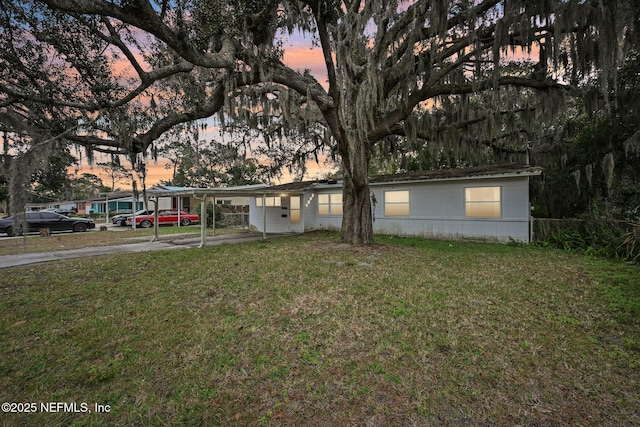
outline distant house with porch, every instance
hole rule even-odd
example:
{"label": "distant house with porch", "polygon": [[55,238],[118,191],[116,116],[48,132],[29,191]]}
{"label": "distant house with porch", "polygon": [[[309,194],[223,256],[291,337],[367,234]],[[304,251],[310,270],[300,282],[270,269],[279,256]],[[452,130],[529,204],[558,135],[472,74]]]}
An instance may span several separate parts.
{"label": "distant house with porch", "polygon": [[[195,213],[196,206],[200,203],[201,197],[195,195],[201,192],[210,192],[215,189],[207,189],[188,187],[183,187],[160,185],[156,185],[147,190],[149,196],[158,196],[158,209],[181,209],[188,213]],[[230,193],[216,198],[214,203],[225,206],[245,206],[249,205],[249,196],[237,194],[232,193],[234,189],[241,189],[245,187],[233,187],[225,189],[219,191],[232,190]]]}
{"label": "distant house with porch", "polygon": [[[105,193],[103,196],[85,201],[83,207],[86,214],[103,214],[110,213],[108,215],[122,213],[131,213],[134,209],[134,197],[131,192],[121,191]],[[144,201],[142,195],[139,195],[135,203],[135,210],[144,209]]]}
{"label": "distant house with porch", "polygon": [[[153,197],[159,193],[175,193],[175,196],[163,196],[157,198],[158,208],[160,210],[182,210],[188,213],[195,213],[195,208],[199,202],[192,195],[187,194],[195,189],[194,188],[188,187],[167,186],[163,185],[156,185],[146,190],[149,197]],[[154,209],[152,202],[148,209]]]}
{"label": "distant house with porch", "polygon": [[[436,170],[404,174],[384,175],[370,177],[374,233],[450,239],[476,239],[506,242],[510,240],[530,242],[530,218],[529,177],[541,175],[542,168],[519,165],[505,165]],[[251,226],[258,231],[275,232],[302,232],[321,229],[340,229],[342,221],[342,181],[323,181],[298,182],[261,188],[249,201]]]}

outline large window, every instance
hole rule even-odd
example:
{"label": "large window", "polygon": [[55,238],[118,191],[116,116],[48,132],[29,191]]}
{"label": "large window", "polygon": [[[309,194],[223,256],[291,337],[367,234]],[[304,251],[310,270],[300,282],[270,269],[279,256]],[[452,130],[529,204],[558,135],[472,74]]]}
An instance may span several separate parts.
{"label": "large window", "polygon": [[342,193],[334,193],[330,194],[318,194],[318,211],[319,215],[342,215],[343,208],[342,199]]}
{"label": "large window", "polygon": [[501,187],[469,187],[465,189],[465,208],[467,217],[483,217],[494,218],[501,217]]}
{"label": "large window", "polygon": [[[265,203],[266,207],[280,207],[281,205],[281,197],[266,197],[265,199]],[[262,207],[262,197],[256,197],[256,207]]]}
{"label": "large window", "polygon": [[410,212],[409,199],[409,191],[384,191],[384,216],[409,216]]}

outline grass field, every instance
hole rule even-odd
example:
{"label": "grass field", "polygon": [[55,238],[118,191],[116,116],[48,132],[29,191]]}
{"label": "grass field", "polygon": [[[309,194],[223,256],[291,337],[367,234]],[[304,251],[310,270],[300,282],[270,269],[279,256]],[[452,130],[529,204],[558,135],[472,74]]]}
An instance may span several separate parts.
{"label": "grass field", "polygon": [[[36,402],[37,414],[0,413],[1,425],[245,425],[268,426],[333,425],[338,426],[488,425],[573,425],[614,426],[640,424],[640,272],[639,267],[533,247],[378,237],[379,244],[362,248],[341,244],[336,233],[313,233],[246,244],[107,257],[5,269],[0,280],[0,402]],[[41,402],[77,403],[78,412],[42,413]],[[109,407],[109,413],[96,413],[95,403]]]}

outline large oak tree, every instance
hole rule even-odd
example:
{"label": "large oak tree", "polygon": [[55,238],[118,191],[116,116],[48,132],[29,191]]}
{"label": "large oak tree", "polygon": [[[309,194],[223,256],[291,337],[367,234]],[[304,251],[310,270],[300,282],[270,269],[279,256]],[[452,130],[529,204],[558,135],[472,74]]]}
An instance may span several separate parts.
{"label": "large oak tree", "polygon": [[[373,233],[368,175],[372,151],[399,143],[456,144],[460,129],[473,129],[480,144],[524,143],[508,128],[515,115],[530,117],[517,122],[535,128],[535,114],[557,112],[556,96],[590,96],[598,101],[599,86],[605,86],[637,36],[638,6],[634,0],[418,0],[414,1],[350,0],[263,1],[251,0],[37,0],[15,2],[0,0],[2,20],[0,124],[14,133],[28,133],[40,141],[61,135],[74,143],[111,152],[148,152],[164,134],[183,123],[220,114],[223,125],[235,120],[262,132],[266,143],[276,144],[283,141],[306,147],[299,152],[306,154],[325,148],[340,159],[344,181],[342,239],[350,243],[372,243]],[[287,66],[282,59],[287,46],[282,40],[295,32],[311,34],[325,62],[325,75],[319,76]],[[482,94],[493,94],[495,111],[477,108],[487,97]],[[114,70],[116,58],[130,64],[127,74]],[[446,107],[448,114],[437,114]]]}

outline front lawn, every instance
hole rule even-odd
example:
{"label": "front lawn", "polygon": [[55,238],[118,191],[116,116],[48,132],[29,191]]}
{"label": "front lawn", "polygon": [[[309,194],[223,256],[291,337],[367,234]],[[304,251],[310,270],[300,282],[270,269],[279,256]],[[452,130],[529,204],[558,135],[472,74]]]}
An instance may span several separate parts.
{"label": "front lawn", "polygon": [[[324,425],[412,426],[417,425],[640,425],[640,271],[637,267],[540,248],[378,237],[379,244],[366,248],[340,244],[336,233],[313,233],[238,245],[120,255],[6,269],[0,281],[0,402],[36,402],[37,414],[1,413],[1,425]],[[42,412],[41,402],[75,403],[79,411]]]}

